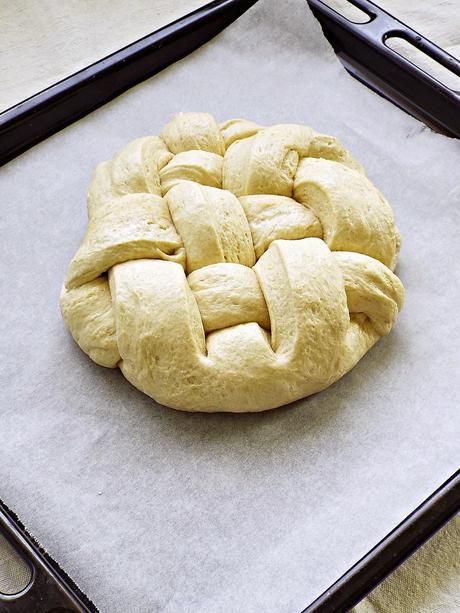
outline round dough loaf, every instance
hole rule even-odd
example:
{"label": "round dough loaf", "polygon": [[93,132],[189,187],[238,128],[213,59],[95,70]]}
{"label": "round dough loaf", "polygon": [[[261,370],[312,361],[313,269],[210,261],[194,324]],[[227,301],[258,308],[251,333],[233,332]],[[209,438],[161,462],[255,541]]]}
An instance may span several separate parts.
{"label": "round dough loaf", "polygon": [[337,140],[301,125],[287,124],[265,128],[238,118],[219,125],[207,113],[179,113],[158,136],[137,139],[95,169],[88,195],[89,222],[86,236],[70,264],[60,300],[63,317],[76,342],[98,365],[120,368],[128,381],[163,405],[187,411],[259,411],[277,407],[325,389],[355,365],[371,346],[392,328],[403,301],[403,286],[394,273],[400,241],[390,206],[365,175],[362,167]]}

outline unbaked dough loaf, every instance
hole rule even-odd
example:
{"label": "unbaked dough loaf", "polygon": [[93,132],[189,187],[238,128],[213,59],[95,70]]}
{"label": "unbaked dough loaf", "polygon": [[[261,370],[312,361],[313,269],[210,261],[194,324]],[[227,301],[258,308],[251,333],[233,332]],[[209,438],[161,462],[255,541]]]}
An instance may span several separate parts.
{"label": "unbaked dough loaf", "polygon": [[403,301],[403,286],[394,273],[400,243],[391,208],[346,149],[335,139],[301,125],[289,124],[265,128],[240,118],[219,124],[207,113],[179,113],[158,136],[137,139],[95,169],[88,195],[89,229],[70,266],[60,298],[63,317],[77,344],[99,365],[119,368],[130,382],[158,402],[177,409],[192,411],[259,411],[273,408],[325,389],[355,365],[368,349],[392,328]]}

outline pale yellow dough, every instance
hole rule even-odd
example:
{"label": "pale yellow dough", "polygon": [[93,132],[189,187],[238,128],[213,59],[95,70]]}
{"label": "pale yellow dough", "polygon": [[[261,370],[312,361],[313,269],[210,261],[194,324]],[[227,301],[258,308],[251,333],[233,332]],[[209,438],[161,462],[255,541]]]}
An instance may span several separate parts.
{"label": "pale yellow dough", "polygon": [[111,159],[97,166],[88,193],[89,230],[71,263],[61,295],[61,313],[76,342],[96,363],[109,367],[119,366],[128,381],[165,406],[188,411],[258,411],[275,408],[324,389],[350,370],[380,337],[389,333],[403,304],[404,289],[394,271],[401,243],[390,205],[366,177],[363,168],[336,139],[300,125],[290,124],[265,127],[239,118],[218,125],[208,113],[180,113],[164,127],[161,137],[153,136],[133,140]]}

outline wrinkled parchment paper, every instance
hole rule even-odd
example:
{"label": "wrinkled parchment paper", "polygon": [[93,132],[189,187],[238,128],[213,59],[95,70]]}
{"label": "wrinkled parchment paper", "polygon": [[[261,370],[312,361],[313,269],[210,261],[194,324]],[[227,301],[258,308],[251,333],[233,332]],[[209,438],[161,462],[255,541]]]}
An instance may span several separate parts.
{"label": "wrinkled parchment paper", "polygon": [[[0,173],[1,214],[2,386],[0,424],[0,495],[104,613],[235,613],[300,611],[454,471],[460,455],[459,400],[459,258],[460,143],[434,133],[350,78],[340,66],[303,0],[263,0],[205,47],[8,164]],[[407,302],[395,329],[342,380],[319,395],[278,410],[256,415],[187,414],[160,407],[132,387],[118,371],[97,367],[78,348],[63,327],[57,297],[67,264],[80,242],[86,226],[85,194],[92,168],[132,138],[156,132],[178,110],[207,110],[219,120],[241,115],[260,123],[302,122],[340,137],[393,205],[404,242],[398,272],[406,287]]]}

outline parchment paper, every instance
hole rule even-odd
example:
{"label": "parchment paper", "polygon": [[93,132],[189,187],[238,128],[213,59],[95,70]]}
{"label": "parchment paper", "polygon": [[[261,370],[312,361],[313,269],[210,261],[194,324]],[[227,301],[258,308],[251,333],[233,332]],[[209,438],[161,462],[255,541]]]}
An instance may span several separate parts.
{"label": "parchment paper", "polygon": [[[298,612],[362,555],[457,468],[460,449],[458,409],[459,385],[459,185],[460,143],[435,134],[350,78],[339,65],[304,1],[263,0],[209,45],[10,163],[1,171],[2,225],[2,377],[0,495],[105,613],[207,613]],[[406,285],[407,302],[394,331],[377,345],[347,377],[319,395],[275,411],[253,415],[187,414],[160,407],[132,387],[118,371],[97,367],[78,348],[64,328],[58,309],[58,293],[68,263],[85,231],[85,193],[92,168],[133,137],[156,132],[178,110],[208,110],[220,120],[239,115],[264,124],[301,121],[338,136],[366,166],[370,177],[392,203],[404,241],[398,273]]]}

